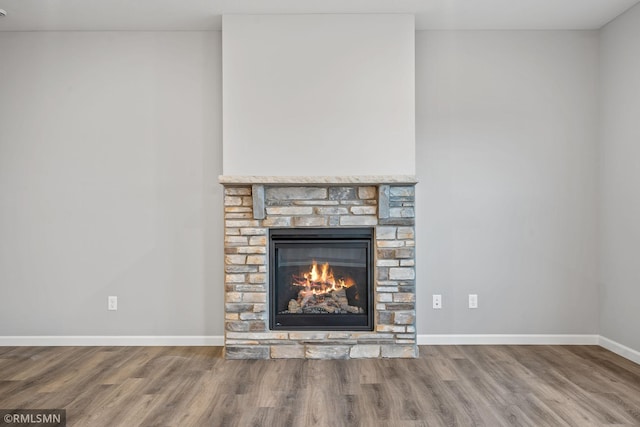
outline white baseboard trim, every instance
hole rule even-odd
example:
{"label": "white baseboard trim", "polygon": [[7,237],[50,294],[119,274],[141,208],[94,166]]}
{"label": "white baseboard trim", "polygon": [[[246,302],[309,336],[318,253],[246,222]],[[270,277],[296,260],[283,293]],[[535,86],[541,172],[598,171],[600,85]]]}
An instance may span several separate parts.
{"label": "white baseboard trim", "polygon": [[[417,345],[598,345],[636,363],[640,364],[640,352],[605,337],[597,335],[580,334],[471,334],[433,334],[429,335],[417,335]],[[224,346],[224,336],[0,336],[0,346]]]}
{"label": "white baseboard trim", "polygon": [[599,335],[578,334],[574,335],[568,334],[455,334],[451,335],[443,334],[435,334],[433,335],[417,335],[417,341],[418,345],[599,345]]}
{"label": "white baseboard trim", "polygon": [[617,342],[602,336],[599,336],[599,345],[604,348],[638,364],[640,364],[640,352]]}
{"label": "white baseboard trim", "polygon": [[220,346],[224,345],[224,341],[223,336],[0,336],[0,346]]}

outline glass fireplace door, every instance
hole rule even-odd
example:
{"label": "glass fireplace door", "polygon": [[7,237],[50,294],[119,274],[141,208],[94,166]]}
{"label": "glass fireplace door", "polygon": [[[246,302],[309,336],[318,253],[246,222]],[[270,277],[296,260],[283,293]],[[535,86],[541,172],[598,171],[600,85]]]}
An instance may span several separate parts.
{"label": "glass fireplace door", "polygon": [[372,229],[276,229],[270,231],[270,329],[315,330],[372,330]]}

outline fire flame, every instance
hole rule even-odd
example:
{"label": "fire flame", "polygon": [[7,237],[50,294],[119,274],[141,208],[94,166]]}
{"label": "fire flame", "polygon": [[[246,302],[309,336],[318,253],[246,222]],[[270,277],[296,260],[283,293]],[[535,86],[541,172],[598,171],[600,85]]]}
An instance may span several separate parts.
{"label": "fire flame", "polygon": [[348,288],[356,284],[354,280],[349,277],[344,278],[340,277],[336,279],[331,268],[327,262],[319,266],[317,262],[314,260],[309,271],[304,273],[300,276],[293,275],[293,285],[307,288],[307,292],[311,291],[313,295],[318,295],[344,288]]}

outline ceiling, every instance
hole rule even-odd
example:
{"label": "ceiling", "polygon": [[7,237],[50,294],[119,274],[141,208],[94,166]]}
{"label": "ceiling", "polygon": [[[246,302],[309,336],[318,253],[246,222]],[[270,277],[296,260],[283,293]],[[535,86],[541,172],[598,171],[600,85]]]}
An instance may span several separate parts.
{"label": "ceiling", "polygon": [[118,30],[221,30],[221,14],[289,14],[312,13],[407,13],[416,15],[416,29],[520,29],[537,30],[562,29],[598,29],[640,1],[636,0],[0,0],[0,9],[7,10],[7,16],[0,18],[0,31],[82,30],[87,31]]}

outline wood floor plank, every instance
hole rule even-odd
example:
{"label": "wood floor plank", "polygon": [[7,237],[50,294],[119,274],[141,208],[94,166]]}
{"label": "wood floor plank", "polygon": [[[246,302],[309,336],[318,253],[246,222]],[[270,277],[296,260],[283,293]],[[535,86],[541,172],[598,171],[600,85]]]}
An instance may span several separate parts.
{"label": "wood floor plank", "polygon": [[12,409],[56,408],[67,409],[68,426],[252,426],[297,427],[318,426],[353,427],[400,426],[587,426],[640,425],[640,366],[597,346],[422,346],[419,359],[321,360],[223,360],[220,347],[0,347],[0,407]]}

